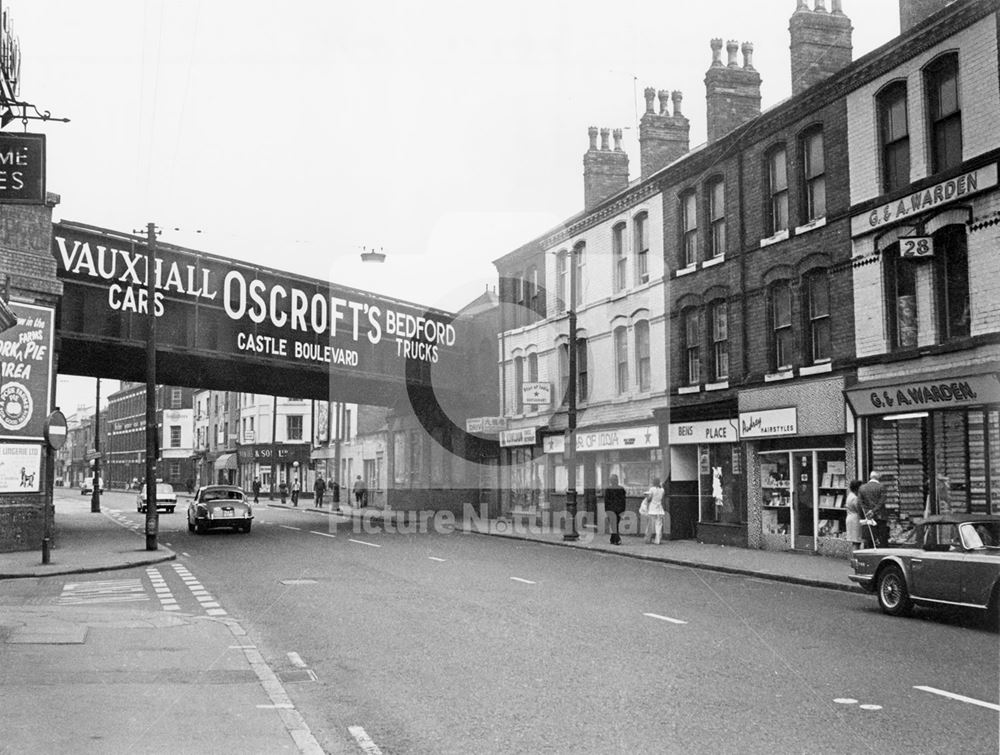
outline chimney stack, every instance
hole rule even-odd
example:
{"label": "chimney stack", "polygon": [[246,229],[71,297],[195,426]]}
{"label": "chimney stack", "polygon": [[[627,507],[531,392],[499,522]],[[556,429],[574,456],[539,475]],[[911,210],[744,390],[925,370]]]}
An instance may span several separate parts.
{"label": "chimney stack", "polygon": [[815,0],[814,10],[810,10],[806,0],[798,0],[798,5],[790,20],[790,52],[792,95],[796,95],[834,74],[852,62],[852,28],[850,20],[843,12],[841,0],[832,0],[831,11],[827,11],[823,0]]}
{"label": "chimney stack", "polygon": [[[672,94],[665,90],[656,91],[651,87],[644,90],[646,102],[646,111],[640,120],[639,131],[641,166],[641,176],[644,178],[654,173],[686,153],[689,148],[689,120],[681,114],[681,93],[675,90]],[[653,103],[654,94],[659,99],[659,112],[655,111]],[[673,115],[669,112],[668,103],[672,100],[673,106]]]}
{"label": "chimney stack", "polygon": [[899,0],[900,34],[904,33],[953,2],[955,0]]}
{"label": "chimney stack", "polygon": [[[609,197],[627,187],[629,174],[627,153],[621,148],[622,130],[605,128],[590,127],[588,131],[589,141],[589,148],[584,155],[584,172],[585,210],[589,211]],[[609,136],[614,138],[614,149],[609,146]],[[599,148],[597,144],[598,133],[601,138]]]}
{"label": "chimney stack", "polygon": [[752,65],[753,44],[746,42],[742,44],[743,62],[742,68],[737,61],[737,53],[740,49],[739,43],[732,40],[727,43],[728,64],[724,65],[721,60],[722,39],[712,39],[711,44],[713,59],[705,77],[707,108],[707,134],[709,142],[713,142],[760,114],[760,92],[761,78]]}

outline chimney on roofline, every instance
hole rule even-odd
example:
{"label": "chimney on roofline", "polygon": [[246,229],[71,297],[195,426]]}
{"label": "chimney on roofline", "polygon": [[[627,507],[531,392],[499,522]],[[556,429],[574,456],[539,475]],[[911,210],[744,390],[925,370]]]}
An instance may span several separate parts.
{"label": "chimney on roofline", "polygon": [[737,61],[737,52],[741,49],[738,42],[731,40],[726,44],[728,61],[726,65],[721,62],[722,38],[710,40],[714,57],[705,77],[706,92],[708,141],[713,142],[760,114],[760,90],[761,78],[752,65],[753,44],[745,41],[742,46],[743,62],[742,68]]}
{"label": "chimney on roofline", "polygon": [[[646,177],[672,162],[687,152],[689,148],[689,121],[681,112],[682,95],[680,91],[654,90],[650,87],[645,89],[646,111],[640,120],[639,133],[641,164],[641,176]],[[659,109],[658,113],[654,106],[654,97],[658,98]],[[672,115],[668,109],[668,101],[673,103]]]}
{"label": "chimney on roofline", "polygon": [[815,7],[811,11],[806,0],[798,0],[797,7],[790,20],[790,56],[792,91],[794,96],[834,74],[851,63],[853,50],[852,43],[852,28],[850,20],[843,12],[841,0],[831,0],[831,11],[827,11],[823,0],[815,0]]}
{"label": "chimney on roofline", "polygon": [[899,0],[900,33],[904,33],[953,2],[955,0]]}
{"label": "chimney on roofline", "polygon": [[[628,163],[628,156],[621,147],[622,129],[615,129],[590,127],[588,131],[589,139],[589,147],[583,158],[584,170],[585,210],[589,211],[609,197],[627,187],[629,174]],[[613,136],[614,148],[609,147],[609,136]],[[600,148],[596,143],[599,133],[601,138]]]}

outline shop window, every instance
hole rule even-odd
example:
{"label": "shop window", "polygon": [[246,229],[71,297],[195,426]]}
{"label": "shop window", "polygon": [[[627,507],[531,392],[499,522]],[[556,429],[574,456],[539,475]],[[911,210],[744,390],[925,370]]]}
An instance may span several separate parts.
{"label": "shop window", "polygon": [[627,269],[627,257],[625,253],[624,242],[626,226],[625,223],[619,223],[614,226],[612,230],[612,251],[614,291],[617,292],[623,291],[626,287]]}
{"label": "shop window", "polygon": [[681,242],[682,256],[682,268],[690,267],[696,263],[697,259],[697,205],[695,192],[691,190],[681,195],[681,223],[682,237]]}
{"label": "shop window", "polygon": [[962,121],[959,97],[958,80],[958,53],[950,53],[937,58],[924,71],[925,90],[927,95],[927,107],[929,122],[929,137],[931,157],[931,172],[937,173],[959,165],[962,161]]}
{"label": "shop window", "polygon": [[722,257],[726,252],[725,182],[721,177],[714,180],[709,184],[707,194],[708,198],[710,230],[709,237],[709,258]]}
{"label": "shop window", "polygon": [[728,342],[728,309],[726,300],[719,300],[711,304],[710,309],[712,344],[712,376],[715,381],[725,380],[729,377]]}
{"label": "shop window", "polygon": [[831,356],[831,327],[829,287],[829,279],[825,271],[810,275],[807,279],[806,292],[807,296],[809,351],[813,363],[829,360]]}
{"label": "shop window", "polygon": [[651,387],[651,373],[649,323],[645,321],[639,321],[634,326],[637,378],[639,390],[643,392],[649,391]]}
{"label": "shop window", "polygon": [[[739,448],[736,444],[705,444],[697,446],[699,476],[698,477],[700,509],[699,513],[700,521],[713,523],[738,524],[746,522],[746,504],[743,492],[740,471]],[[737,461],[734,466],[734,455]]]}
{"label": "shop window", "polygon": [[556,306],[558,312],[566,312],[567,273],[568,255],[566,251],[562,250],[556,255]]}
{"label": "shop window", "polygon": [[782,281],[772,285],[770,293],[772,344],[771,368],[775,370],[788,369],[792,367],[794,346],[793,341],[791,284],[787,281]]}
{"label": "shop window", "polygon": [[700,356],[701,334],[701,311],[696,308],[687,308],[683,314],[686,385],[698,385],[701,381],[701,367]]}
{"label": "shop window", "polygon": [[889,193],[908,185],[910,180],[910,163],[907,106],[907,86],[904,80],[888,85],[877,97],[883,192]]}
{"label": "shop window", "polygon": [[822,128],[815,128],[807,133],[802,139],[801,144],[804,198],[805,218],[807,222],[825,217],[826,210],[824,139]]}
{"label": "shop window", "polygon": [[636,215],[633,222],[633,229],[634,249],[636,257],[636,278],[638,284],[643,284],[649,281],[649,272],[648,268],[649,254],[648,225],[648,214],[643,212]]}
{"label": "shop window", "polygon": [[621,395],[627,392],[629,384],[627,329],[624,327],[619,327],[614,329],[614,343],[616,370],[616,389],[618,394]]}
{"label": "shop window", "polygon": [[767,169],[766,174],[767,180],[766,195],[768,199],[767,229],[770,236],[788,229],[788,192],[787,169],[787,155],[783,145],[770,151],[766,157]]}

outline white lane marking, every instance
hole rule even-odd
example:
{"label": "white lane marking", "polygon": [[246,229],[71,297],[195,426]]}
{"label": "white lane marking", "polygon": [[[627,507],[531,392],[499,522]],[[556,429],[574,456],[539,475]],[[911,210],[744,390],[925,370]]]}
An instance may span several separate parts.
{"label": "white lane marking", "polygon": [[293,526],[281,524],[277,525],[283,528],[292,530],[301,531],[301,528]]}
{"label": "white lane marking", "polygon": [[383,546],[376,544],[367,542],[354,539],[349,539],[349,542],[365,545],[371,547],[379,548]]}
{"label": "white lane marking", "polygon": [[311,535],[312,534],[328,537],[333,538],[336,536],[333,534],[316,531],[310,531]]}
{"label": "white lane marking", "polygon": [[524,579],[517,577],[510,577],[511,580],[526,584],[536,584],[536,582],[530,580]]}
{"label": "white lane marking", "polygon": [[858,708],[865,710],[871,710],[873,711],[878,710],[882,710],[883,706],[875,704],[861,704]]}
{"label": "white lane marking", "polygon": [[361,726],[349,726],[348,730],[355,739],[362,750],[369,755],[381,755],[381,751],[378,747]]}
{"label": "white lane marking", "polygon": [[428,557],[429,559],[430,560],[438,562],[444,562],[447,560],[446,559],[435,557]]}
{"label": "white lane marking", "polygon": [[238,649],[242,650],[249,649],[255,649],[255,645],[230,645],[227,649]]}
{"label": "white lane marking", "polygon": [[661,620],[676,624],[683,625],[688,623],[682,620],[677,619],[656,614],[652,613],[643,613],[644,616]]}
{"label": "white lane marking", "polygon": [[1000,705],[972,698],[962,695],[950,692],[927,686],[918,685],[913,688],[923,691],[938,695],[959,701],[987,708],[996,711],[1000,711]]}
{"label": "white lane marking", "polygon": [[291,703],[283,704],[257,704],[255,708],[262,709],[293,709],[294,707]]}
{"label": "white lane marking", "polygon": [[206,610],[206,614],[212,616],[216,616],[227,615],[227,611],[225,609],[217,608],[209,608]]}
{"label": "white lane marking", "polygon": [[852,705],[858,703],[858,700],[853,698],[835,698],[834,702],[838,704],[847,704]]}
{"label": "white lane marking", "polygon": [[186,552],[182,552],[182,554],[181,555],[186,558],[190,558],[190,554]]}
{"label": "white lane marking", "polygon": [[290,662],[295,666],[301,668],[307,668],[307,664],[305,663],[297,652],[291,651],[286,654]]}

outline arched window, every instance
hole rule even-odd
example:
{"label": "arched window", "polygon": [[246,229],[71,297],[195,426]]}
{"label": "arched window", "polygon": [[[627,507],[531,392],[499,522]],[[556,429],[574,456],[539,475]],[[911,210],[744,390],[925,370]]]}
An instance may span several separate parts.
{"label": "arched window", "polygon": [[573,298],[572,305],[574,309],[578,309],[583,303],[584,280],[586,253],[586,246],[584,242],[579,242],[573,249],[574,260],[576,267],[575,288],[572,294]]}
{"label": "arched window", "polygon": [[690,267],[697,262],[697,199],[694,190],[690,190],[681,195],[680,203],[681,229],[682,235],[681,242],[682,258],[681,263],[682,268]]}
{"label": "arched window", "polygon": [[771,368],[775,370],[787,369],[793,366],[794,336],[792,321],[792,297],[790,281],[780,281],[772,285],[770,292],[771,326],[772,343]]}
{"label": "arched window", "polygon": [[515,414],[521,414],[523,411],[523,403],[522,388],[524,381],[524,359],[519,356],[514,358],[514,400]]}
{"label": "arched window", "polygon": [[[527,360],[527,382],[538,382],[538,363],[537,354],[533,353],[528,355]],[[538,405],[529,405],[528,411],[533,413],[538,411]]]}
{"label": "arched window", "polygon": [[614,329],[614,342],[616,373],[616,390],[619,395],[626,393],[629,386],[628,353],[628,346],[627,329],[623,325]]}
{"label": "arched window", "polygon": [[724,256],[726,252],[726,223],[725,200],[725,182],[721,176],[709,182],[707,189],[707,195],[710,229],[708,242],[709,246],[709,258]]}
{"label": "arched window", "polygon": [[702,321],[700,308],[691,307],[684,310],[682,316],[684,337],[685,385],[698,385],[701,381],[701,369],[700,348],[702,336]]}
{"label": "arched window", "polygon": [[645,211],[636,215],[633,221],[633,246],[636,259],[635,268],[636,282],[640,285],[649,281],[649,271],[648,267],[649,257],[648,215]]}
{"label": "arched window", "polygon": [[826,271],[819,271],[809,275],[806,279],[806,308],[808,319],[808,351],[812,363],[828,360],[832,357],[831,344],[831,325],[829,279]]}
{"label": "arched window", "polygon": [[649,391],[651,387],[650,337],[648,320],[637,321],[634,327],[636,374],[638,387],[641,392]]}
{"label": "arched window", "polygon": [[567,299],[566,296],[567,292],[568,260],[568,254],[565,250],[561,250],[556,257],[556,304],[558,312],[565,312]]}
{"label": "arched window", "polygon": [[880,92],[877,98],[883,191],[888,193],[909,184],[910,164],[906,81],[902,80],[889,85]]}
{"label": "arched window", "polygon": [[927,109],[929,124],[931,171],[937,173],[962,164],[962,124],[958,80],[959,70],[957,53],[951,53],[936,58],[924,71],[925,90],[927,95]]}
{"label": "arched window", "polygon": [[801,158],[803,205],[805,214],[804,221],[809,222],[826,216],[825,162],[824,147],[824,135],[821,127],[815,127],[806,132],[802,137],[800,142]]}
{"label": "arched window", "polygon": [[578,338],[576,342],[577,354],[577,398],[578,402],[586,401],[589,393],[588,369],[587,348],[587,339],[583,338]]}
{"label": "arched window", "polygon": [[946,225],[933,234],[935,253],[934,259],[935,271],[935,281],[939,342],[970,335],[970,304],[968,258],[966,230],[963,225]]}
{"label": "arched window", "polygon": [[789,224],[787,166],[787,157],[785,147],[781,145],[769,151],[766,160],[766,195],[768,199],[768,222],[766,225],[770,236],[788,229]]}
{"label": "arched window", "polygon": [[613,278],[614,292],[618,292],[622,291],[626,288],[627,278],[627,257],[625,253],[625,236],[626,224],[622,222],[615,225],[612,229],[612,242]]}
{"label": "arched window", "polygon": [[729,374],[728,345],[728,307],[725,299],[720,299],[710,304],[709,308],[710,326],[712,342],[712,363],[711,367],[713,380],[720,381],[728,379]]}

